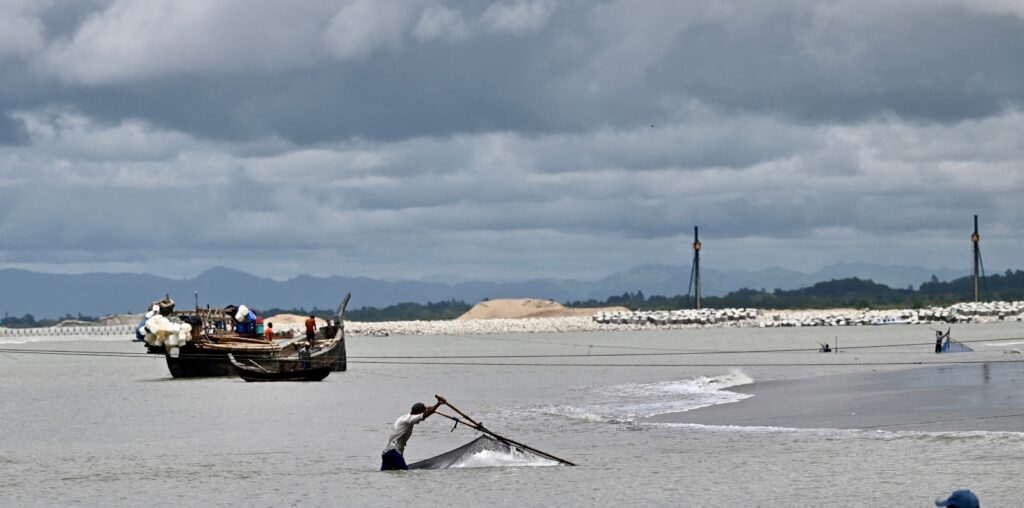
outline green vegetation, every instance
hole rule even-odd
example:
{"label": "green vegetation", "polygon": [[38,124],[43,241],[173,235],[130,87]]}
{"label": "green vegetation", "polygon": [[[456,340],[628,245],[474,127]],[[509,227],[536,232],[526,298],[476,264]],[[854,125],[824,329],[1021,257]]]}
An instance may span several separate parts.
{"label": "green vegetation", "polygon": [[451,301],[431,302],[424,305],[413,303],[402,303],[378,309],[374,307],[366,307],[346,313],[346,318],[355,321],[368,322],[387,321],[424,320],[448,320],[457,318],[469,310],[472,306],[462,301],[450,300]]}
{"label": "green vegetation", "polygon": [[[947,306],[958,302],[969,301],[973,294],[973,281],[971,277],[965,277],[942,283],[934,275],[931,281],[921,284],[919,288],[894,289],[872,281],[850,278],[822,282],[806,288],[791,290],[740,289],[723,296],[702,298],[702,306],[708,308],[752,308],[791,309],[812,308],[816,309],[845,307],[862,308],[919,308],[933,306]],[[369,307],[347,311],[346,318],[353,321],[367,322],[421,320],[447,320],[456,318],[470,309],[471,305],[461,301],[451,300],[424,304],[402,303],[381,308]],[[639,291],[611,297],[603,301],[594,300],[567,302],[568,307],[597,307],[620,306],[633,310],[668,310],[693,308],[693,300],[685,295],[667,296],[647,296]],[[1004,273],[986,276],[982,282],[981,293],[984,300],[995,301],[1024,300],[1024,270],[1008,270]],[[95,317],[69,314],[57,319],[37,319],[30,314],[20,317],[4,317],[0,322],[0,326],[11,328],[46,327],[64,320],[96,321]],[[269,316],[284,313],[315,316],[325,319],[335,319],[336,309],[284,309],[272,308],[260,311],[260,315]]]}
{"label": "green vegetation", "polygon": [[[446,320],[455,319],[469,310],[472,306],[462,301],[450,300],[451,301],[431,302],[426,304],[410,303],[401,303],[382,308],[368,307],[346,311],[346,320],[362,322],[425,320]],[[327,320],[336,318],[337,310],[315,308],[309,312],[303,308],[295,309],[284,309],[272,308],[261,312],[265,317],[285,313],[303,315],[312,315]]]}
{"label": "green vegetation", "polygon": [[[965,277],[946,282],[940,282],[933,276],[931,281],[922,284],[917,291],[912,288],[896,289],[872,281],[855,278],[840,279],[822,282],[806,288],[768,291],[744,288],[720,297],[703,297],[701,303],[705,308],[754,308],[793,309],[812,308],[816,309],[845,307],[862,308],[919,308],[933,306],[945,306],[969,300],[973,293],[973,278]],[[627,292],[620,296],[615,296],[603,301],[592,300],[567,303],[572,307],[591,307],[620,306],[635,310],[667,310],[693,308],[693,300],[684,294],[671,297],[655,296],[645,297],[641,291],[633,294]],[[1024,300],[1024,270],[1008,270],[1003,274],[991,275],[982,280],[981,293],[984,300]]]}
{"label": "green vegetation", "polygon": [[0,326],[7,328],[27,328],[48,327],[53,326],[63,321],[72,320],[87,322],[93,322],[97,320],[97,317],[89,316],[83,316],[81,313],[76,316],[70,314],[54,319],[37,319],[31,314],[25,314],[24,316],[18,317],[5,315],[3,319],[0,319]]}

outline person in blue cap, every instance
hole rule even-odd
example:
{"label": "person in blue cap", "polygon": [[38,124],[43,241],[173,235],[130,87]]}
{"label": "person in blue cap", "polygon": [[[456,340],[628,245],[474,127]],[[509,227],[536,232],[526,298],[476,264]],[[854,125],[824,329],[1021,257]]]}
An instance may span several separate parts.
{"label": "person in blue cap", "polygon": [[967,489],[955,490],[947,499],[935,501],[935,505],[950,508],[979,508],[980,504],[977,496]]}
{"label": "person in blue cap", "polygon": [[414,425],[424,420],[435,412],[437,408],[447,401],[442,397],[436,396],[438,402],[432,406],[426,406],[419,401],[413,405],[409,414],[399,417],[394,424],[392,433],[385,448],[382,453],[382,462],[381,471],[392,470],[407,470],[408,468],[403,455],[405,447],[412,433]]}

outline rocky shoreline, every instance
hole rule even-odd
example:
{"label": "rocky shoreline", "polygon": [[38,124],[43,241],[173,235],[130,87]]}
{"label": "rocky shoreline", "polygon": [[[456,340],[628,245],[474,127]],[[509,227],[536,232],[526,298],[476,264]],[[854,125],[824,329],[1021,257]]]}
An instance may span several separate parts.
{"label": "rocky shoreline", "polygon": [[419,335],[469,335],[576,332],[699,328],[710,327],[782,327],[898,325],[995,322],[1000,321],[1024,321],[1024,301],[961,303],[947,307],[935,307],[918,309],[876,310],[840,309],[808,310],[714,309],[663,311],[640,311],[598,312],[591,316],[572,316],[507,319],[479,319],[438,321],[346,322],[347,334],[357,336]]}

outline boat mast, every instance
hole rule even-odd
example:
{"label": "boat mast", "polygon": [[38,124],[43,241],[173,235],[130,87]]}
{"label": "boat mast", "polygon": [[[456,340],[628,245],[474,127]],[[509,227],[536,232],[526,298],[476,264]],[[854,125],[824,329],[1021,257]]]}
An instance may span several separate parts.
{"label": "boat mast", "polygon": [[694,225],[694,238],[693,247],[694,253],[693,262],[694,278],[695,300],[695,309],[701,309],[701,296],[700,273],[700,254],[701,244],[698,235],[698,227]]}
{"label": "boat mast", "polygon": [[974,230],[971,236],[971,238],[973,245],[973,257],[974,301],[979,302],[979,285],[980,249],[979,245],[980,237],[978,230],[978,215],[974,215]]}

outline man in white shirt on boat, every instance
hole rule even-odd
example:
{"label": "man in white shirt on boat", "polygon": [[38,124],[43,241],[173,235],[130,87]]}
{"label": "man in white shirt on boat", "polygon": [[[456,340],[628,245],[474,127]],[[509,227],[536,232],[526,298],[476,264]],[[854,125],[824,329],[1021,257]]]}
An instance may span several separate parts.
{"label": "man in white shirt on boat", "polygon": [[403,457],[404,450],[413,430],[414,426],[434,413],[439,406],[447,402],[443,397],[435,396],[438,400],[434,406],[426,406],[422,403],[418,402],[413,405],[409,414],[401,416],[395,421],[392,432],[386,446],[382,452],[382,463],[381,470],[404,470],[409,469]]}

